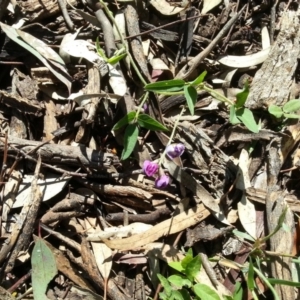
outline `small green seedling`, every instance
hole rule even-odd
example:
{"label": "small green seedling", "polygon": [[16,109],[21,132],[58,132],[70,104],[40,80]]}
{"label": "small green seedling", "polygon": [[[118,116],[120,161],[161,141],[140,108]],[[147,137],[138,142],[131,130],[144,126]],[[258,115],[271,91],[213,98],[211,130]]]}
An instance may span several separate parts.
{"label": "small green seedling", "polygon": [[99,40],[97,36],[96,43],[96,48],[98,55],[102,57],[105,61],[106,62],[112,65],[116,64],[117,63],[125,57],[126,57],[127,54],[125,48],[122,48],[118,50],[116,50],[113,56],[109,58],[107,58],[104,52],[99,43]]}
{"label": "small green seedling", "polygon": [[177,272],[176,273],[166,278],[160,274],[157,275],[164,289],[159,295],[160,299],[165,300],[177,299],[179,300],[200,299],[204,300],[207,299],[216,300],[220,300],[220,297],[214,289],[207,285],[197,282],[196,278],[200,271],[201,265],[201,261],[200,256],[197,255],[193,257],[192,249],[189,249],[185,257],[182,261],[176,262],[170,262],[168,265]]}
{"label": "small green seedling", "polygon": [[300,117],[300,115],[294,113],[300,109],[300,99],[295,99],[288,101],[282,108],[276,105],[270,105],[267,111],[278,119],[280,119],[283,117],[289,119],[299,119]]}

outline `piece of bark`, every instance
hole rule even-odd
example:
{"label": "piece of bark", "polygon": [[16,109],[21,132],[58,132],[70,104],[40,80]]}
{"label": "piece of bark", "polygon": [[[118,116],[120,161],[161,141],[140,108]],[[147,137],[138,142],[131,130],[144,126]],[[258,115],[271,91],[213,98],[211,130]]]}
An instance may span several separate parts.
{"label": "piece of bark", "polygon": [[[77,147],[69,146],[65,146],[54,144],[44,144],[40,142],[35,141],[31,141],[13,137],[8,135],[8,154],[16,156],[21,151],[22,155],[23,155],[30,151],[35,151],[35,149],[39,148],[39,153],[41,156],[43,162],[48,162],[52,164],[63,164],[77,166],[85,166],[98,169],[106,168],[110,167],[114,163],[119,162],[116,156],[110,153],[105,153],[101,151],[96,151],[81,145]],[[5,139],[0,137],[0,151],[3,152],[5,148]],[[36,158],[36,154],[31,152],[30,156]]]}
{"label": "piece of bark", "polygon": [[101,184],[95,183],[77,178],[76,180],[85,186],[91,189],[97,193],[104,194],[108,196],[125,197],[133,197],[145,200],[151,200],[153,196],[149,193],[141,189],[133,187],[127,186],[122,186],[106,184]]}
{"label": "piece of bark", "polygon": [[[29,0],[25,1],[17,1],[18,4],[21,8],[24,17],[26,17],[30,23],[34,23],[32,22],[35,21],[50,17],[59,14],[60,10],[57,0],[52,1],[44,0]],[[77,4],[77,0],[70,0],[69,2],[72,6],[76,6]]]}
{"label": "piece of bark", "polygon": [[[147,224],[151,224],[157,222],[161,219],[161,217],[169,216],[171,215],[171,211],[169,208],[165,207],[166,208],[156,210],[153,212],[146,214],[136,214],[138,215],[132,214],[128,214],[128,218],[129,222],[142,222]],[[111,213],[106,216],[106,220],[109,222],[122,222],[124,219],[124,213]]]}
{"label": "piece of bark", "polygon": [[[171,41],[175,42],[179,40],[178,33],[176,32],[158,28],[153,25],[143,21],[141,23],[140,21],[141,27],[144,31],[153,30],[152,32],[149,32],[149,35],[156,39],[159,39],[163,41]],[[146,34],[145,32],[144,34]],[[155,29],[157,30],[154,30]]]}
{"label": "piece of bark", "polygon": [[[84,238],[81,245],[81,254],[84,267],[87,274],[96,286],[100,286],[100,287],[103,291],[105,287],[105,283],[98,269],[94,255],[93,255],[88,242],[87,242],[85,238]],[[115,300],[128,300],[128,298],[120,292],[118,288],[115,284],[112,278],[107,283],[107,293],[110,299]]]}
{"label": "piece of bark", "polygon": [[137,35],[137,36],[131,39],[130,42],[131,47],[133,56],[138,64],[144,76],[151,82],[151,77],[148,68],[146,59],[143,51],[143,47],[141,38],[139,34],[140,34],[138,15],[135,8],[131,5],[127,5],[127,6],[125,10],[125,15],[128,33],[130,36],[134,36]]}
{"label": "piece of bark", "polygon": [[2,90],[0,90],[0,102],[10,107],[12,107],[18,110],[22,113],[28,114],[32,114],[36,116],[41,116],[44,108],[36,101],[34,102],[22,97],[18,96],[19,95],[14,95]]}
{"label": "piece of bark", "polygon": [[220,229],[210,225],[203,226],[202,222],[196,226],[196,227],[192,229],[188,228],[187,231],[185,247],[190,247],[194,245],[197,242],[201,240],[212,240],[217,239],[217,238],[222,236],[233,229],[234,228],[230,226],[228,227],[220,228]]}
{"label": "piece of bark", "polygon": [[43,141],[51,141],[54,137],[55,136],[51,133],[58,129],[58,123],[56,117],[56,107],[54,101],[46,96],[48,99],[45,100],[44,103],[46,109],[45,111],[44,118],[43,137]]}
{"label": "piece of bark", "polygon": [[192,124],[188,122],[182,122],[177,129],[177,133],[175,137],[175,140],[179,141],[185,145],[185,151],[189,157],[191,163],[201,171],[200,175],[202,180],[211,188],[211,194],[217,198],[221,198],[224,193],[224,185],[229,184],[230,178],[234,180],[237,168],[232,161],[223,151],[216,147],[213,141],[199,128],[197,128]]}
{"label": "piece of bark", "polygon": [[[293,281],[292,274],[292,258],[288,257],[280,256],[280,254],[285,254],[292,255],[293,241],[293,237],[295,230],[294,217],[292,212],[287,206],[283,192],[277,190],[276,186],[271,186],[268,190],[266,201],[267,225],[268,223],[269,234],[274,231],[285,208],[287,207],[286,216],[285,214],[284,222],[290,230],[286,231],[281,227],[270,239],[270,250],[279,254],[271,257],[271,267],[272,277],[278,279],[289,281]],[[294,287],[283,285],[275,285],[275,289],[278,294],[280,299],[295,299]]]}
{"label": "piece of bark", "polygon": [[[266,198],[267,192],[264,190],[253,188],[251,187],[246,190],[246,195],[249,200],[255,202],[260,203],[265,205],[266,203]],[[294,195],[288,194],[285,196],[285,200],[288,205],[292,211],[296,212],[300,212],[300,202],[298,198]]]}
{"label": "piece of bark", "polygon": [[26,209],[27,211],[23,213],[23,217],[19,219],[22,225],[21,226],[20,235],[19,235],[13,250],[10,255],[6,265],[5,272],[6,274],[12,271],[14,267],[17,258],[22,250],[28,249],[31,237],[35,227],[34,225],[37,217],[40,205],[43,199],[43,195],[38,184],[38,179],[41,166],[41,160],[39,156],[36,166],[34,174],[34,178],[31,184],[31,190],[29,200],[27,203],[25,202],[22,210]]}
{"label": "piece of bark", "polygon": [[280,22],[280,32],[278,35],[276,40],[271,49],[268,57],[259,70],[255,74],[245,106],[252,109],[268,108],[271,104],[275,105],[282,106],[291,98],[295,97],[292,93],[293,84],[295,83],[294,78],[295,71],[298,65],[298,60],[300,56],[300,24],[299,20],[300,14],[300,6],[298,5],[297,11],[291,10],[284,12]]}
{"label": "piece of bark", "polygon": [[[85,122],[79,127],[75,140],[77,143],[81,143],[86,144],[90,138],[91,123],[95,120],[96,112],[99,102],[99,97],[94,97],[96,98],[91,98],[88,104],[84,105],[84,110],[82,114],[82,118]],[[97,67],[88,62],[88,83],[85,89],[85,94],[99,94],[101,91],[100,73]]]}

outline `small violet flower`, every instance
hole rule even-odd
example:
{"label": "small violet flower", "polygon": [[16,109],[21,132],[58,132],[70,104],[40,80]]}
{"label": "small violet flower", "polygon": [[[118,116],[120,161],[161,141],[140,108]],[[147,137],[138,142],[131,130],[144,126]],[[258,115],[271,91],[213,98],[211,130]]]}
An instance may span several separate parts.
{"label": "small violet flower", "polygon": [[183,144],[179,143],[179,144],[172,145],[168,145],[166,149],[166,153],[169,158],[172,159],[173,159],[182,155],[185,149],[185,146]]}
{"label": "small violet flower", "polygon": [[146,175],[150,177],[154,175],[158,171],[159,167],[157,163],[147,160],[145,160],[143,164],[143,170]]}
{"label": "small violet flower", "polygon": [[149,112],[149,108],[147,103],[144,103],[143,107],[144,111],[144,113],[148,113]]}
{"label": "small violet flower", "polygon": [[155,187],[161,189],[162,189],[168,186],[169,182],[169,176],[165,175],[163,175],[159,177],[155,180]]}

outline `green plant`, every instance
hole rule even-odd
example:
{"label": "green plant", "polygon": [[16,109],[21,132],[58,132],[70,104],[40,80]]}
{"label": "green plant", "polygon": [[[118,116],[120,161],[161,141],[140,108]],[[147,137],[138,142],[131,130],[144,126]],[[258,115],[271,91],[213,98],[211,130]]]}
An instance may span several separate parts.
{"label": "green plant", "polygon": [[168,264],[172,269],[176,270],[176,273],[166,278],[160,274],[157,275],[164,289],[164,291],[159,294],[161,300],[169,300],[176,299],[181,300],[194,299],[204,299],[219,300],[220,298],[216,291],[210,287],[204,284],[196,282],[197,275],[200,271],[201,265],[201,261],[200,256],[197,255],[193,257],[192,249],[189,249],[185,257],[182,261],[176,262],[171,262]]}
{"label": "green plant", "polygon": [[215,98],[220,101],[225,103],[229,106],[230,116],[229,121],[233,124],[243,123],[249,130],[255,133],[259,132],[259,127],[255,120],[251,110],[244,107],[247,98],[249,93],[249,89],[248,84],[245,85],[244,90],[236,95],[236,102],[232,101],[223,95],[212,89],[206,85],[203,81],[205,77],[207,72],[205,71],[193,81],[189,82],[185,82],[184,80],[178,79],[163,81],[152,83],[145,85],[145,90],[154,92],[160,94],[169,95],[180,94],[184,94],[187,101],[187,105],[191,114],[194,115],[194,108],[197,98],[197,92],[200,90],[204,90],[211,94]]}
{"label": "green plant", "polygon": [[[289,230],[284,223],[284,219],[286,214],[287,208],[285,208],[280,216],[276,227],[273,232],[266,236],[262,238],[254,238],[245,232],[241,232],[237,230],[233,230],[233,234],[234,234],[238,237],[250,241],[249,245],[251,249],[249,257],[249,261],[242,265],[232,261],[226,260],[221,260],[219,261],[222,265],[236,269],[241,271],[245,278],[246,283],[248,288],[251,292],[254,299],[258,299],[257,292],[258,288],[255,282],[255,276],[259,277],[262,282],[267,286],[272,293],[275,300],[279,300],[280,299],[273,286],[275,284],[280,284],[292,286],[296,287],[300,287],[300,282],[286,281],[274,278],[270,278],[266,277],[261,267],[264,261],[270,261],[271,257],[278,256],[290,256],[292,255],[281,253],[276,253],[265,250],[263,250],[263,247],[268,240],[282,228],[285,230]],[[227,298],[228,300],[231,298]]]}
{"label": "green plant", "polygon": [[300,109],[300,100],[299,99],[295,99],[288,101],[282,108],[276,105],[270,105],[267,111],[278,119],[284,118],[291,119],[296,119],[300,118],[300,115],[293,113]]}

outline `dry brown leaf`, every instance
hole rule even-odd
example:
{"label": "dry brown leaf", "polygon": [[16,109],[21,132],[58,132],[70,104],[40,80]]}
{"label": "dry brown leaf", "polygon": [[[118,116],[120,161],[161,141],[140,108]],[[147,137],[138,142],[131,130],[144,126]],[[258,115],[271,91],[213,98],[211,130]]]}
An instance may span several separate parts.
{"label": "dry brown leaf", "polygon": [[179,232],[185,229],[198,223],[210,215],[209,210],[205,208],[203,204],[198,205],[174,217],[164,221],[154,226],[150,229],[143,233],[128,238],[117,240],[104,240],[107,246],[113,249],[124,250],[130,250],[138,248],[155,241],[159,239],[160,237]]}

